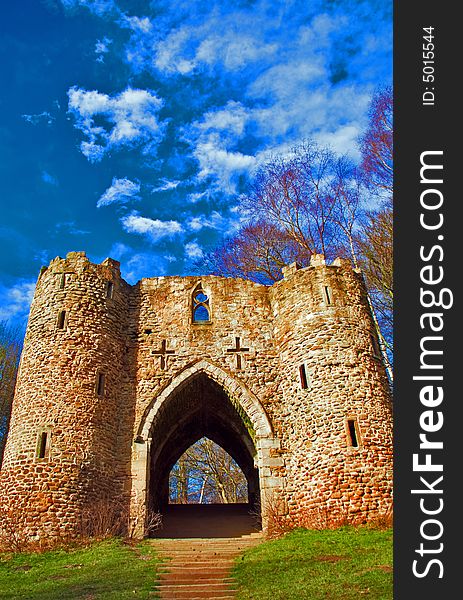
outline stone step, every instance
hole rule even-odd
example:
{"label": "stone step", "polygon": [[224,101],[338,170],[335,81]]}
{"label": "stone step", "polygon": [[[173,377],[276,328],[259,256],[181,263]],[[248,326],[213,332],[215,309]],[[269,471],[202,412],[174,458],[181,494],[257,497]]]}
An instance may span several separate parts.
{"label": "stone step", "polygon": [[193,588],[190,586],[183,586],[182,588],[160,589],[160,598],[163,600],[166,598],[185,598],[189,600],[193,597],[208,598],[214,598],[225,595],[234,596],[236,595],[236,591],[227,587],[223,588],[206,587],[202,588]]}
{"label": "stone step", "polygon": [[199,596],[189,590],[182,592],[168,592],[161,594],[161,599],[164,600],[204,600],[207,598],[211,600],[234,600],[236,594],[227,594],[223,592],[202,592]]}
{"label": "stone step", "polygon": [[165,556],[174,556],[178,557],[187,556],[204,560],[213,560],[220,556],[227,557],[225,558],[233,557],[240,553],[244,551],[240,549],[233,551],[213,551],[209,552],[205,551],[186,551],[188,550],[180,551],[171,551],[162,549],[164,550],[159,550],[159,554]]}
{"label": "stone step", "polygon": [[164,571],[169,571],[175,568],[198,568],[201,570],[207,570],[213,567],[218,567],[224,569],[230,568],[234,562],[233,560],[222,560],[212,563],[209,561],[199,561],[191,560],[185,559],[187,560],[182,560],[172,561],[168,564],[164,564]]}
{"label": "stone step", "polygon": [[188,543],[201,544],[215,543],[219,544],[226,543],[237,543],[250,542],[261,539],[263,536],[262,532],[257,532],[254,534],[249,534],[249,536],[221,538],[199,538],[195,537],[187,538],[153,538],[149,541],[154,544],[165,543],[170,543],[179,545]]}
{"label": "stone step", "polygon": [[156,546],[154,547],[160,551],[179,552],[215,552],[228,552],[245,550],[253,547],[258,544],[242,544],[240,545],[214,546],[207,547],[207,546],[174,546],[162,545]]}
{"label": "stone step", "polygon": [[217,592],[229,592],[233,591],[232,586],[228,583],[221,583],[213,582],[215,583],[193,584],[195,583],[179,584],[161,584],[161,592],[163,593],[169,591],[184,591],[188,590],[197,594],[205,592],[205,591],[210,592],[214,591]]}
{"label": "stone step", "polygon": [[246,542],[253,541],[257,539],[261,539],[263,535],[262,532],[258,532],[255,534],[251,534],[247,536],[233,537],[215,537],[209,538],[187,537],[179,538],[165,537],[151,538],[150,541],[152,543],[177,542],[180,544],[185,543],[206,543],[210,542],[221,543],[227,543]]}
{"label": "stone step", "polygon": [[248,545],[234,546],[211,546],[210,548],[204,547],[199,548],[196,546],[185,546],[178,548],[173,547],[175,546],[155,546],[156,550],[160,552],[169,552],[182,553],[188,552],[198,554],[204,553],[211,554],[215,554],[219,552],[241,552],[249,548],[253,548],[258,544],[246,544]]}
{"label": "stone step", "polygon": [[167,572],[163,572],[162,575],[166,575],[168,573],[184,573],[193,577],[200,577],[202,573],[206,573],[215,576],[223,576],[227,575],[230,571],[230,565],[217,566],[205,565],[199,567],[195,564],[187,568],[184,564],[178,564],[170,566]]}
{"label": "stone step", "polygon": [[244,549],[231,550],[223,551],[205,551],[207,550],[199,551],[177,550],[159,549],[158,551],[160,555],[167,556],[177,556],[175,557],[189,556],[193,558],[212,560],[216,559],[219,555],[227,558],[236,556],[238,554],[244,552]]}
{"label": "stone step", "polygon": [[232,550],[236,549],[253,547],[256,545],[256,541],[251,543],[227,544],[218,545],[220,544],[200,545],[196,545],[191,543],[183,545],[176,545],[162,544],[156,545],[153,547],[160,549],[179,550],[183,551],[188,550],[193,550],[200,551],[216,549],[222,551]]}
{"label": "stone step", "polygon": [[183,553],[187,552],[194,553],[206,553],[211,554],[220,553],[241,552],[254,547],[258,544],[247,544],[249,545],[225,546],[224,547],[214,546],[208,547],[204,546],[200,547],[190,546],[176,547],[172,546],[172,547],[166,545],[164,546],[155,546],[154,548],[159,552],[166,552]]}
{"label": "stone step", "polygon": [[203,577],[199,577],[196,575],[177,574],[168,573],[170,574],[161,575],[160,580],[162,586],[164,587],[170,584],[180,585],[189,584],[219,584],[217,583],[233,584],[234,580],[232,577],[226,576],[212,576],[206,573]]}

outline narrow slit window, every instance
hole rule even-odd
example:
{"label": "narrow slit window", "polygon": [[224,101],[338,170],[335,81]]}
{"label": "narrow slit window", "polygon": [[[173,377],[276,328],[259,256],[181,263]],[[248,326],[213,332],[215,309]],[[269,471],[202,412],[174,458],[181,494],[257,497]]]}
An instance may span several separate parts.
{"label": "narrow slit window", "polygon": [[299,368],[299,373],[301,389],[308,389],[308,379],[305,364],[301,364]]}
{"label": "narrow slit window", "polygon": [[97,378],[97,385],[96,387],[97,395],[100,396],[104,395],[105,387],[105,374],[103,373],[98,373]]}
{"label": "narrow slit window", "polygon": [[210,316],[209,299],[208,297],[201,288],[197,288],[193,296],[193,323],[202,323],[210,321]]}
{"label": "narrow slit window", "polygon": [[66,311],[63,310],[58,313],[57,326],[58,329],[63,329],[65,328],[66,320]]}
{"label": "narrow slit window", "polygon": [[359,445],[358,434],[357,430],[356,421],[355,419],[348,419],[347,423],[349,436],[350,446],[353,447],[357,448]]}
{"label": "narrow slit window", "polygon": [[44,431],[39,434],[37,449],[37,459],[43,459],[48,458],[49,448],[49,432]]}
{"label": "narrow slit window", "polygon": [[59,289],[61,290],[65,289],[69,279],[69,274],[67,273],[62,273],[60,280],[60,282]]}
{"label": "narrow slit window", "polygon": [[332,292],[330,287],[328,286],[324,286],[324,289],[325,301],[327,305],[331,305],[332,303]]}
{"label": "narrow slit window", "polygon": [[106,284],[106,298],[111,299],[113,298],[114,289],[114,285],[113,282],[109,281]]}

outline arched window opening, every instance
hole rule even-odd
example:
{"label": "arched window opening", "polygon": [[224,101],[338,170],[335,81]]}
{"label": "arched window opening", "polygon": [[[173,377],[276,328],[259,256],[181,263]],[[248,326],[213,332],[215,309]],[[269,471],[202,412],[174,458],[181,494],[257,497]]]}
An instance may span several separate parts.
{"label": "arched window opening", "polygon": [[208,438],[203,437],[182,454],[170,472],[169,481],[169,504],[217,504],[248,503],[248,484],[243,472],[233,458],[220,446]]}
{"label": "arched window opening", "polygon": [[210,314],[209,299],[200,286],[195,291],[193,295],[193,323],[202,323],[210,321]]}

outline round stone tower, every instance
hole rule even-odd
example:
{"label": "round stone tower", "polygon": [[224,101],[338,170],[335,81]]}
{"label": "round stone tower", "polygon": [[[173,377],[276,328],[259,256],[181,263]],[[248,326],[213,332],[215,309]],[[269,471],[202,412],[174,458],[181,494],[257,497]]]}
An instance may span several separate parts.
{"label": "round stone tower", "polygon": [[289,450],[284,472],[286,485],[284,492],[289,517],[299,525],[323,524],[345,519],[367,520],[387,511],[391,507],[392,487],[392,411],[390,390],[362,275],[351,267],[350,261],[339,259],[327,266],[322,255],[313,255],[309,268],[301,269],[295,264],[284,268],[284,278],[269,289],[274,316],[274,340],[280,356],[282,408],[279,420],[279,435],[283,447]]}
{"label": "round stone tower", "polygon": [[40,273],[31,309],[17,383],[10,428],[1,471],[2,497],[8,499],[26,530],[32,535],[37,532],[75,533],[86,506],[102,499],[123,498],[123,445],[119,439],[119,422],[131,417],[121,404],[121,394],[126,386],[125,353],[126,297],[117,262],[109,259],[98,265],[90,263],[83,252],[70,252],[65,259],[57,258]]}

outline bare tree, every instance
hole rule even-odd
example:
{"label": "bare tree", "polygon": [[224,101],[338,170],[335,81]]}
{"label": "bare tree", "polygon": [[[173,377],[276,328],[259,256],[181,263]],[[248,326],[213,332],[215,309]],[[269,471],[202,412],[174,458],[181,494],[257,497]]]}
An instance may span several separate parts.
{"label": "bare tree", "polygon": [[299,244],[287,233],[271,223],[261,220],[256,223],[246,225],[232,238],[226,239],[201,261],[202,270],[206,261],[209,271],[226,276],[235,277],[240,277],[265,284],[270,284],[282,278],[281,270],[284,265],[297,261],[302,265],[308,265],[310,257],[310,252]]}
{"label": "bare tree", "polygon": [[379,336],[386,355],[390,375],[392,378],[393,336],[393,207],[392,201],[393,187],[393,95],[391,86],[378,91],[373,97],[370,107],[368,128],[360,140],[362,159],[360,169],[365,185],[379,197],[379,205],[376,209],[364,212],[356,236],[357,247],[359,251],[361,266],[365,276],[373,310],[379,326]]}
{"label": "bare tree", "polygon": [[8,431],[11,409],[22,343],[19,330],[9,326],[4,322],[0,322],[0,465]]}
{"label": "bare tree", "polygon": [[367,186],[374,188],[391,197],[393,189],[393,95],[391,86],[378,91],[373,97],[369,111],[369,124],[367,130],[360,140],[362,159],[361,167]]}
{"label": "bare tree", "polygon": [[379,324],[381,340],[387,350],[389,363],[392,363],[393,338],[393,219],[392,202],[390,200],[377,210],[366,212],[364,216],[356,237],[356,241],[359,251],[361,266],[375,313]]}
{"label": "bare tree", "polygon": [[312,253],[323,254],[330,260],[338,256],[349,256],[357,264],[354,241],[354,231],[360,204],[360,186],[355,168],[347,158],[337,156],[329,149],[320,147],[312,141],[305,141],[293,148],[288,155],[272,157],[257,170],[248,191],[240,200],[240,208],[248,220],[237,234],[225,240],[202,260],[201,267],[220,275],[247,278],[267,285],[282,278],[281,267],[295,261],[304,266],[308,264]]}
{"label": "bare tree", "polygon": [[[182,456],[172,470],[170,478],[170,494],[171,502],[178,503],[234,503],[247,501],[247,483],[243,473],[231,456],[221,447],[209,439],[204,437],[190,447]],[[185,489],[188,491],[186,497],[179,493]]]}
{"label": "bare tree", "polygon": [[313,252],[323,254],[328,258],[333,258],[342,242],[343,233],[337,225],[335,216],[337,206],[345,197],[346,193],[350,194],[353,167],[345,157],[337,157],[330,149],[321,147],[312,141],[304,141],[293,148],[287,156],[270,158],[256,173],[248,194],[242,197],[242,204],[252,220],[264,220],[272,224],[296,244],[302,247],[309,257]]}

